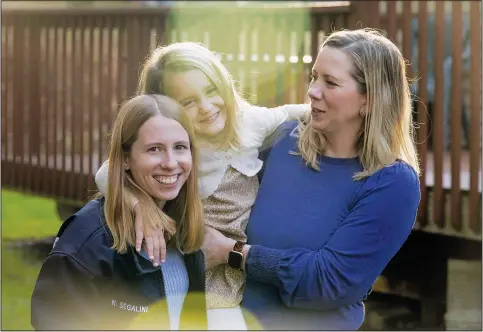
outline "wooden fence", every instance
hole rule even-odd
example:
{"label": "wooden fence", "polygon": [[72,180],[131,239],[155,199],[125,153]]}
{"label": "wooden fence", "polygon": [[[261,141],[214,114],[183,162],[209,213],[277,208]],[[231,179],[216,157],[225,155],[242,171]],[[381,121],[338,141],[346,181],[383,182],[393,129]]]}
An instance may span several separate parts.
{"label": "wooden fence", "polygon": [[[425,59],[410,67],[411,77],[418,77],[414,91],[417,96],[418,149],[423,170],[422,183],[422,198],[417,225],[420,229],[459,236],[481,239],[480,135],[481,131],[481,8],[480,2],[470,2],[470,12],[462,11],[462,3],[452,2],[451,19],[451,79],[444,75],[448,57],[444,57],[445,37],[440,27],[445,26],[444,2],[438,2],[434,13],[428,11],[426,2],[419,2],[419,14],[412,14],[411,2],[360,1],[345,5],[313,8],[225,8],[218,10],[198,8],[90,9],[37,10],[20,9],[2,10],[2,182],[4,186],[81,204],[95,189],[93,176],[106,155],[107,134],[120,102],[134,93],[140,65],[149,51],[157,45],[184,40],[199,41],[218,53],[251,102],[266,106],[305,102],[310,68],[319,44],[327,34],[334,30],[367,26],[383,29],[399,46],[407,59]],[[469,54],[465,53],[463,21],[469,15]],[[432,23],[435,28],[433,57],[428,58],[431,38],[427,32]],[[450,119],[450,148],[445,149],[445,123]],[[463,127],[461,119],[463,113],[469,117],[469,128]],[[468,147],[462,142],[463,130],[468,130]],[[447,93],[450,97],[449,116],[445,113]],[[434,73],[433,86],[429,84],[430,73]],[[424,105],[432,112],[429,117]]]}
{"label": "wooden fence", "polygon": [[412,64],[409,68],[410,77],[418,78],[415,91],[417,99],[415,120],[419,126],[418,133],[418,149],[424,176],[421,177],[422,199],[419,211],[417,227],[428,231],[471,238],[481,239],[481,114],[482,110],[481,67],[481,2],[471,1],[385,1],[380,3],[381,14],[377,23],[401,49],[404,55]]}

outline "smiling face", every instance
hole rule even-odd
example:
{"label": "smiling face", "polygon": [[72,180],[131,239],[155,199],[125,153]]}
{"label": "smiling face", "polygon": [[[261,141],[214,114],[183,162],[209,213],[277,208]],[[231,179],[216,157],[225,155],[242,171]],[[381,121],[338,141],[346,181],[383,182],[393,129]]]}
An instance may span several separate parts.
{"label": "smiling face", "polygon": [[224,100],[220,95],[216,87],[203,72],[197,69],[193,69],[185,72],[172,72],[166,75],[165,82],[166,91],[170,96],[183,106],[183,111],[186,112],[193,125],[195,132],[201,139],[208,140],[221,133],[225,127],[227,114]]}
{"label": "smiling face", "polygon": [[190,148],[190,144],[189,135],[179,122],[165,117],[161,115],[157,115],[147,120],[140,128],[137,134],[137,139],[132,145],[130,153],[126,161],[126,170],[130,171],[134,182],[155,199],[159,203],[171,200],[177,197],[180,190],[185,183],[189,176],[192,168],[192,156]]}
{"label": "smiling face", "polygon": [[366,97],[358,91],[358,84],[351,74],[353,67],[352,62],[344,52],[336,48],[325,46],[320,51],[317,57],[312,70],[312,79],[309,87],[308,94],[311,102],[312,112],[312,127],[320,131],[325,134],[331,134],[335,133],[356,135],[360,130],[362,123],[362,118],[360,112],[366,101]]}

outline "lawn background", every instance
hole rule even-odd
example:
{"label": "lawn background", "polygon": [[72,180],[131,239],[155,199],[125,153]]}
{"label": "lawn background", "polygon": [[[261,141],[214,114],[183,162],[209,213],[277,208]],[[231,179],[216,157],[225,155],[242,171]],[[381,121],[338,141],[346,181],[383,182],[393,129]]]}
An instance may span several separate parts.
{"label": "lawn background", "polygon": [[55,235],[61,225],[61,221],[57,215],[55,201],[44,198],[2,189],[1,194],[1,228],[2,240],[1,263],[1,330],[33,330],[30,321],[30,299],[42,262],[39,260],[27,259],[20,249],[11,249],[12,243],[50,237]]}

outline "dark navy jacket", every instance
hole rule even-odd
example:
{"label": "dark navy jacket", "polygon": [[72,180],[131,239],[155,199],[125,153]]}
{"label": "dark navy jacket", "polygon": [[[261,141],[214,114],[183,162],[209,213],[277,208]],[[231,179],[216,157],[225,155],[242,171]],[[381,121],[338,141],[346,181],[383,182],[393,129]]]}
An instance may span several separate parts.
{"label": "dark navy jacket", "polygon": [[[126,254],[118,254],[112,248],[112,237],[106,225],[103,210],[103,198],[91,201],[83,208],[64,222],[58,234],[59,238],[43,264],[33,292],[31,306],[31,323],[36,330],[80,330],[93,329],[97,330],[108,329],[113,330],[140,329],[170,330],[169,317],[164,288],[161,267],[153,267],[152,263],[139,254],[131,246]],[[184,258],[189,278],[189,289],[183,305],[180,322],[180,330],[193,329],[207,329],[205,293],[205,279],[204,256],[200,250],[192,254],[185,254]]]}

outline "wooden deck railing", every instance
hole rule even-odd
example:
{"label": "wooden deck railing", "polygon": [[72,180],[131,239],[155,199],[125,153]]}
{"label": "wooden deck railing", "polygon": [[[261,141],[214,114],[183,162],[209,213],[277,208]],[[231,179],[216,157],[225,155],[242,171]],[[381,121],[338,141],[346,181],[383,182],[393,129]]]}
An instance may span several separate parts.
{"label": "wooden deck railing", "polygon": [[[432,24],[438,27],[445,26],[442,4],[437,3],[435,14],[428,13],[425,2],[419,2],[419,14],[411,14],[411,2],[402,2],[402,11],[395,2],[360,1],[345,5],[318,8],[222,9],[215,11],[211,9],[148,8],[140,9],[72,9],[52,10],[2,9],[2,182],[4,186],[60,199],[82,203],[96,188],[92,177],[106,156],[107,135],[119,103],[134,94],[140,65],[149,51],[157,45],[184,40],[199,41],[218,53],[249,100],[260,105],[272,106],[284,103],[305,102],[310,68],[318,47],[324,36],[334,30],[367,26],[384,29],[399,46],[407,59],[426,59],[410,66],[410,76],[418,78],[415,93],[421,102],[417,103],[418,148],[424,173],[421,179],[422,197],[417,227],[424,230],[481,239],[480,137],[481,133],[481,3],[471,1],[469,13],[461,9],[465,4],[453,3],[451,31],[455,37],[450,47],[452,63],[450,80],[443,75],[447,60],[442,54],[444,34],[435,28],[434,58],[428,59],[429,42],[428,27]],[[445,96],[450,93],[451,143],[445,150]],[[470,54],[467,62],[464,43],[463,13],[470,16]],[[469,148],[464,147],[460,137],[464,132],[460,119],[463,112],[469,115]],[[434,95],[428,84],[430,73],[434,73]],[[418,27],[416,44],[412,25],[416,20]],[[429,118],[423,104],[433,113]],[[452,82],[447,90],[445,83]]]}
{"label": "wooden deck railing", "polygon": [[482,110],[481,97],[481,2],[465,1],[442,1],[438,2],[414,1],[380,1],[379,5],[380,15],[378,24],[401,49],[405,57],[411,63],[409,67],[409,76],[417,79],[415,86],[416,112],[415,120],[418,126],[418,147],[423,173],[421,178],[422,200],[419,210],[417,228],[429,231],[472,238],[481,239],[481,114]]}

